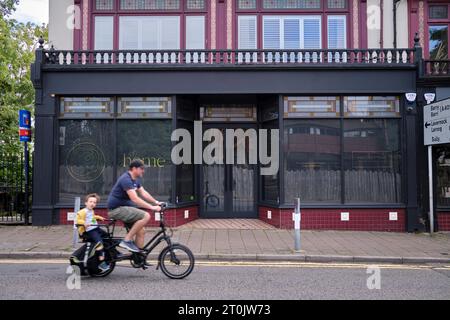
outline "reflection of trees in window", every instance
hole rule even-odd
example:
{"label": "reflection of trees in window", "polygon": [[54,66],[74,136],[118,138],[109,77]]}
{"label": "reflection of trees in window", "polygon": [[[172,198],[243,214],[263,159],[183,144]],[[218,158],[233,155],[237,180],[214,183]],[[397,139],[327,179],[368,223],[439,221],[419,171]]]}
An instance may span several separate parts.
{"label": "reflection of trees in window", "polygon": [[430,52],[430,59],[435,60],[443,60],[448,59],[448,26],[429,26],[430,38],[429,46]]}
{"label": "reflection of trees in window", "polygon": [[[430,39],[429,42],[429,46],[430,60],[448,60],[448,26],[429,26],[429,35]],[[435,63],[433,67],[434,72],[442,72],[447,70],[447,63]]]}

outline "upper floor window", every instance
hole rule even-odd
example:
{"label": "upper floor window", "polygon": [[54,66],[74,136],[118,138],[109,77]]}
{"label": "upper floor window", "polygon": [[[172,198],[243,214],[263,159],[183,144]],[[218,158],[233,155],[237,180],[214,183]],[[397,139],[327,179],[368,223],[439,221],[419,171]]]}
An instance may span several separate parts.
{"label": "upper floor window", "polygon": [[429,8],[429,19],[447,19],[448,17],[448,5],[444,4],[446,5],[430,5]]}
{"label": "upper floor window", "polygon": [[254,10],[259,7],[264,10],[304,10],[315,11],[325,9],[340,9],[340,10],[348,8],[348,0],[283,0],[237,0],[237,6],[238,10]]}
{"label": "upper floor window", "polygon": [[[199,10],[204,11],[206,8],[206,0],[93,0],[94,4],[94,11],[110,11],[114,10],[127,11],[156,11],[169,10],[178,11],[183,9],[183,4],[185,10]],[[116,4],[118,4],[118,8],[116,8]]]}
{"label": "upper floor window", "polygon": [[95,9],[100,11],[107,10],[113,10],[114,8],[114,4],[115,0],[96,0],[95,3]]}
{"label": "upper floor window", "polygon": [[125,10],[178,10],[180,7],[180,0],[120,0],[120,9]]}
{"label": "upper floor window", "polygon": [[[238,49],[255,49],[259,48],[266,49],[321,49],[325,47],[331,49],[347,49],[347,40],[348,0],[263,0],[259,1],[245,0],[237,0],[238,27],[237,42]],[[289,15],[285,14],[289,10]]]}
{"label": "upper floor window", "polygon": [[447,60],[449,57],[449,37],[450,17],[449,13],[450,9],[450,4],[446,3],[442,3],[440,4],[434,4],[429,6],[428,19],[428,25],[429,37],[428,48],[429,58],[432,60]]}
{"label": "upper floor window", "polygon": [[238,9],[256,9],[256,0],[238,0]]}
{"label": "upper floor window", "polygon": [[263,0],[263,8],[266,9],[317,9],[321,7],[321,0]]}
{"label": "upper floor window", "polygon": [[316,49],[321,48],[321,16],[304,16],[300,17],[288,16],[277,17],[271,16],[264,16],[263,21],[263,49]]}
{"label": "upper floor window", "polygon": [[140,49],[180,49],[180,18],[177,16],[121,16],[119,22],[119,49],[129,50]]}
{"label": "upper floor window", "polygon": [[92,33],[94,50],[178,50],[182,48],[202,50],[206,48],[206,6],[208,2],[204,0],[93,0],[93,24]]}

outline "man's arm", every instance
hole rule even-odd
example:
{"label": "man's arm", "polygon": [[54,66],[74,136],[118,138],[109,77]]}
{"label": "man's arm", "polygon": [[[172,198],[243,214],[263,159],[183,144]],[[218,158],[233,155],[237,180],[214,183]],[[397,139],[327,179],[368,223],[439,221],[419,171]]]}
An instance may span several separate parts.
{"label": "man's arm", "polygon": [[138,191],[140,195],[143,199],[147,201],[155,204],[158,205],[161,203],[158,201],[142,187],[138,189]]}
{"label": "man's arm", "polygon": [[141,208],[148,209],[155,211],[160,211],[160,207],[151,205],[139,197],[134,189],[131,189],[127,191],[127,193],[131,201],[133,201],[137,206]]}

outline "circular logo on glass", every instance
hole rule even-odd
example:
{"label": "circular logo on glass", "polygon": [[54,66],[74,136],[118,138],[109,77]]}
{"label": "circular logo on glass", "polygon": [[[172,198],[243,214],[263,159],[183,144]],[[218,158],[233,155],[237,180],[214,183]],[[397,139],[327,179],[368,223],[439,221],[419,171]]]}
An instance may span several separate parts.
{"label": "circular logo on glass", "polygon": [[71,177],[77,181],[82,182],[90,182],[96,180],[103,172],[105,168],[105,156],[97,145],[90,143],[80,143],[73,146],[71,150],[68,153],[66,160],[66,167]]}

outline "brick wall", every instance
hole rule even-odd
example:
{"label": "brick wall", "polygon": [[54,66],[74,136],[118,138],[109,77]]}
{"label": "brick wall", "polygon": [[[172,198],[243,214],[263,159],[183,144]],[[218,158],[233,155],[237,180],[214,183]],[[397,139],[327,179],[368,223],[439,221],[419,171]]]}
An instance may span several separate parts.
{"label": "brick wall", "polygon": [[[301,209],[302,217],[301,228],[313,230],[348,230],[371,231],[380,231],[405,232],[405,209],[330,209]],[[271,224],[279,228],[286,229],[291,229],[295,226],[292,217],[293,209],[282,209],[266,207],[259,207],[259,218],[267,223]],[[341,212],[349,212],[349,221],[341,221]],[[397,221],[389,221],[389,212],[397,212]],[[271,219],[268,218],[268,211],[271,211]]]}
{"label": "brick wall", "polygon": [[438,231],[450,231],[450,212],[439,212],[437,213],[438,227]]}
{"label": "brick wall", "polygon": [[[172,209],[165,211],[164,216],[165,221],[168,226],[173,227],[177,227],[187,223],[194,220],[198,219],[198,208],[196,205],[191,207],[187,207]],[[60,209],[59,223],[64,225],[69,224],[73,224],[73,221],[67,221],[67,213],[73,211],[73,209]],[[146,210],[151,213],[151,217],[150,221],[147,226],[150,227],[158,227],[160,222],[155,220],[155,215],[152,211]],[[105,217],[107,217],[107,209],[102,209],[100,208],[95,210],[95,214]],[[188,212],[188,218],[185,218],[185,213],[186,209]],[[121,226],[121,223],[117,224]]]}

